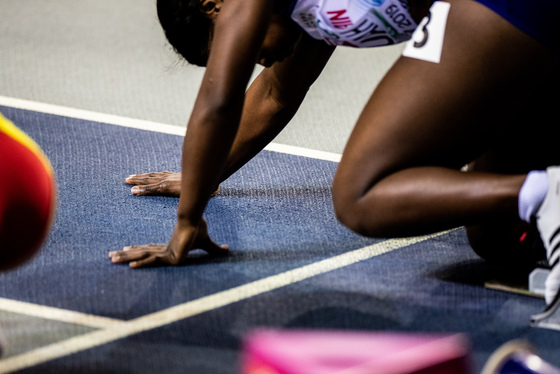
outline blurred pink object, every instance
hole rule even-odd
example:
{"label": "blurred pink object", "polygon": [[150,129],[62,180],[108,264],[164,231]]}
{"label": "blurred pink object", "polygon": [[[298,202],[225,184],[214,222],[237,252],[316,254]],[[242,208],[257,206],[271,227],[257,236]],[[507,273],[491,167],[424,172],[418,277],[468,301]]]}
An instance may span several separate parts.
{"label": "blurred pink object", "polygon": [[243,374],[395,374],[415,373],[430,374],[471,374],[470,345],[466,337],[460,334],[448,335],[429,335],[419,334],[327,331],[281,330],[258,330],[247,336],[244,347]]}

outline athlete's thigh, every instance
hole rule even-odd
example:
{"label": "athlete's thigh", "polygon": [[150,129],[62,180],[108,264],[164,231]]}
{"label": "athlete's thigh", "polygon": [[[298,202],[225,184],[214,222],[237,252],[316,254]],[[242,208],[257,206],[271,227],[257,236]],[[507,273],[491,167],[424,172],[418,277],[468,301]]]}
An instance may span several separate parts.
{"label": "athlete's thigh", "polygon": [[503,129],[500,133],[500,141],[493,145],[488,152],[475,162],[477,169],[487,171],[511,174],[526,173],[532,170],[542,170],[551,165],[560,165],[560,152],[558,152],[558,141],[555,135],[560,120],[557,107],[560,100],[558,89],[560,82],[560,65],[541,81],[519,106],[519,114],[509,122],[502,125]]}
{"label": "athlete's thigh", "polygon": [[363,193],[377,181],[386,175],[404,168],[425,165],[436,165],[459,168],[490,148],[507,128],[507,124],[518,114],[518,109],[539,80],[543,79],[551,69],[553,56],[546,48],[479,3],[468,0],[450,0],[450,8],[444,35],[440,63],[405,57],[400,57],[381,82],[365,107],[347,144],[335,181],[343,190],[353,189],[353,194]]}

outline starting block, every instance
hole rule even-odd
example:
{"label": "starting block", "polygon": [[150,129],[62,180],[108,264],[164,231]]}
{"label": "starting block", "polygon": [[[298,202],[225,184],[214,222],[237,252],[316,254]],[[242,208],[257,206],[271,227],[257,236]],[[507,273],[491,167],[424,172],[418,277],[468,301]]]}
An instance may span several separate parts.
{"label": "starting block", "polygon": [[[531,326],[536,327],[550,329],[560,331],[560,291],[554,300],[543,312],[531,317]],[[529,282],[529,286],[532,291],[543,295],[544,298],[544,284],[551,269],[537,267],[530,275]]]}
{"label": "starting block", "polygon": [[248,335],[245,340],[243,354],[243,374],[329,374],[333,373],[358,374],[408,374],[412,373],[433,374],[471,374],[470,345],[467,338],[460,334],[438,335],[425,335],[421,334],[329,331],[277,330],[258,330]]}
{"label": "starting block", "polygon": [[554,300],[542,313],[535,315],[531,316],[531,326],[536,327],[550,329],[560,331],[560,291],[556,296]]}
{"label": "starting block", "polygon": [[[518,280],[504,279],[495,279],[485,282],[485,287],[492,289],[520,294],[542,298],[544,298],[545,281],[550,271],[548,267],[536,267],[522,283]],[[553,302],[541,313],[531,316],[530,324],[534,327],[556,330],[560,331],[560,293]]]}
{"label": "starting block", "polygon": [[550,269],[543,267],[537,267],[527,275],[519,277],[502,277],[495,279],[487,280],[485,283],[485,287],[491,289],[519,294],[541,298],[544,298],[544,288],[545,281],[550,271]]}

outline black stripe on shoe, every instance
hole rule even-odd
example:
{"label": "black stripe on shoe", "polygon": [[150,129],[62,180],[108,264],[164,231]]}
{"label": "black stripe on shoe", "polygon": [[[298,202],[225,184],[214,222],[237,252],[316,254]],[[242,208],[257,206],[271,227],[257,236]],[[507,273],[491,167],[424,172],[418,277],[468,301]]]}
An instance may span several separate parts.
{"label": "black stripe on shoe", "polygon": [[560,225],[552,235],[549,240],[549,245],[551,244],[554,239],[560,232]]}
{"label": "black stripe on shoe", "polygon": [[[554,255],[560,247],[560,241],[559,241],[554,248],[553,248],[548,256],[548,260],[550,261],[553,257]],[[555,264],[551,264],[552,267],[556,266],[554,265],[558,262],[558,258],[555,262]],[[559,257],[560,259],[560,256]]]}

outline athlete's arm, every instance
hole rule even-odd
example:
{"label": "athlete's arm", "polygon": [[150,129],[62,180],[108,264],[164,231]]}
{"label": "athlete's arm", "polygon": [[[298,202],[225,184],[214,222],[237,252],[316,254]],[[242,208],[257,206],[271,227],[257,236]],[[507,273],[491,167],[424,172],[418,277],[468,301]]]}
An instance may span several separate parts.
{"label": "athlete's arm", "polygon": [[[303,101],[310,87],[318,77],[327,63],[335,48],[304,34],[291,57],[262,70],[247,91],[239,128],[219,181],[222,182],[234,173],[270,143],[289,122],[295,114]],[[181,188],[181,179],[179,173],[162,172],[136,175],[127,178],[127,183],[138,186],[132,190],[135,195],[164,195],[179,196]]]}
{"label": "athlete's arm", "polygon": [[302,103],[310,87],[318,77],[327,63],[335,48],[321,41],[315,40],[304,34],[301,40],[291,57],[280,63],[275,63],[269,68],[265,68],[252,83],[246,95],[244,109],[239,129],[220,181],[225,180],[256,155],[280,133],[294,116]]}
{"label": "athlete's arm", "polygon": [[272,2],[257,0],[230,0],[225,2],[216,20],[214,37],[205,74],[187,127],[187,131],[183,147],[182,166],[182,183],[178,214],[179,221],[195,225],[200,221],[208,200],[219,182],[240,123],[246,88],[254,67],[272,15]]}
{"label": "athlete's arm", "polygon": [[118,263],[129,263],[133,267],[167,264],[176,265],[182,263],[190,250],[197,248],[213,253],[225,252],[227,248],[218,246],[209,239],[202,214],[212,193],[219,182],[240,122],[246,87],[255,65],[272,13],[273,2],[258,0],[227,0],[222,7],[219,16],[216,20],[214,37],[205,74],[188,125],[183,147],[181,195],[177,216],[178,220],[170,242],[166,245],[152,247],[144,246],[109,254],[112,261]]}

